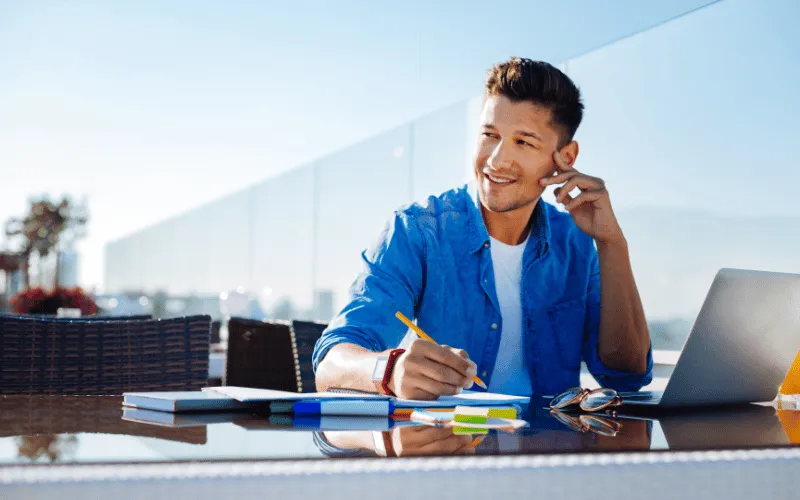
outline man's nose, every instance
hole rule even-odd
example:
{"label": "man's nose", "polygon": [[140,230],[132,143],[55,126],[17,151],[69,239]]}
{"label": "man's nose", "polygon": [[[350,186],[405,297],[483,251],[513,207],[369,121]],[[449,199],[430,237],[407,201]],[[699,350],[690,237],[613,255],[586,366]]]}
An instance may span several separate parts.
{"label": "man's nose", "polygon": [[510,167],[512,164],[512,159],[505,141],[500,141],[495,147],[487,162],[490,167],[494,170],[501,170]]}

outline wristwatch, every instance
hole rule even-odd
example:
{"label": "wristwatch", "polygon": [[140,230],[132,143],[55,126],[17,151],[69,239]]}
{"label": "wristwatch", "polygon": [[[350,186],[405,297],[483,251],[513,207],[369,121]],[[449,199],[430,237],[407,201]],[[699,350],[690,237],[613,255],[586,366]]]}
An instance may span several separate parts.
{"label": "wristwatch", "polygon": [[373,441],[376,454],[382,457],[389,457],[396,456],[393,447],[391,435],[391,431],[373,431]]}
{"label": "wristwatch", "polygon": [[377,391],[382,394],[394,396],[389,386],[394,367],[400,355],[404,353],[406,349],[394,349],[386,355],[380,355],[376,360],[373,371],[372,378],[373,383]]}

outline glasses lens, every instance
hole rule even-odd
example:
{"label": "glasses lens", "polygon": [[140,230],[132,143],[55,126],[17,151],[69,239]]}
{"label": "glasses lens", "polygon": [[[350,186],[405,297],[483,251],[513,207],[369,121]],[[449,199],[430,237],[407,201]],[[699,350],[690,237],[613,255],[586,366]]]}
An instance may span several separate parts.
{"label": "glasses lens", "polygon": [[622,426],[621,424],[615,421],[595,416],[596,415],[581,415],[580,420],[589,430],[598,434],[608,436],[615,436]]}
{"label": "glasses lens", "polygon": [[585,432],[585,427],[581,425],[580,419],[570,416],[564,413],[557,410],[551,410],[550,414],[560,422],[568,427],[572,430],[578,432]]}
{"label": "glasses lens", "polygon": [[565,391],[557,396],[551,400],[550,405],[551,408],[560,408],[569,404],[574,400],[582,393],[582,389],[579,387],[575,387]]}
{"label": "glasses lens", "polygon": [[596,411],[607,407],[616,402],[617,394],[613,389],[600,389],[589,394],[584,398],[580,405],[581,409],[588,411]]}

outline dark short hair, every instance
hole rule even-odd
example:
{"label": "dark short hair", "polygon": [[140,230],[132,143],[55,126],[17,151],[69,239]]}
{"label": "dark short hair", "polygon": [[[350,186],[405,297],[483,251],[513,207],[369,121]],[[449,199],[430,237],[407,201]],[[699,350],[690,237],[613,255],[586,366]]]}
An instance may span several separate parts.
{"label": "dark short hair", "polygon": [[552,120],[555,126],[561,129],[561,140],[559,145],[563,146],[571,141],[582,120],[584,106],[581,101],[580,91],[570,78],[557,68],[546,62],[516,57],[494,65],[488,72],[484,89],[485,96],[503,96],[514,101],[530,101],[536,104],[550,109],[552,113]]}

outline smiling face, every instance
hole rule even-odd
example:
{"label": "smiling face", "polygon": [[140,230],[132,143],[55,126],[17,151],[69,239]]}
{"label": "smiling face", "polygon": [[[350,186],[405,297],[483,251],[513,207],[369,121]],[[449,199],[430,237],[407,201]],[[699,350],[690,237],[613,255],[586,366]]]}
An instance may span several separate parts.
{"label": "smiling face", "polygon": [[555,171],[553,155],[559,144],[560,132],[552,122],[552,110],[529,101],[514,101],[502,95],[486,96],[482,110],[480,133],[475,151],[474,166],[480,200],[485,210],[498,213],[506,213],[522,210],[531,211],[545,189],[538,183],[542,177],[552,175]]}

